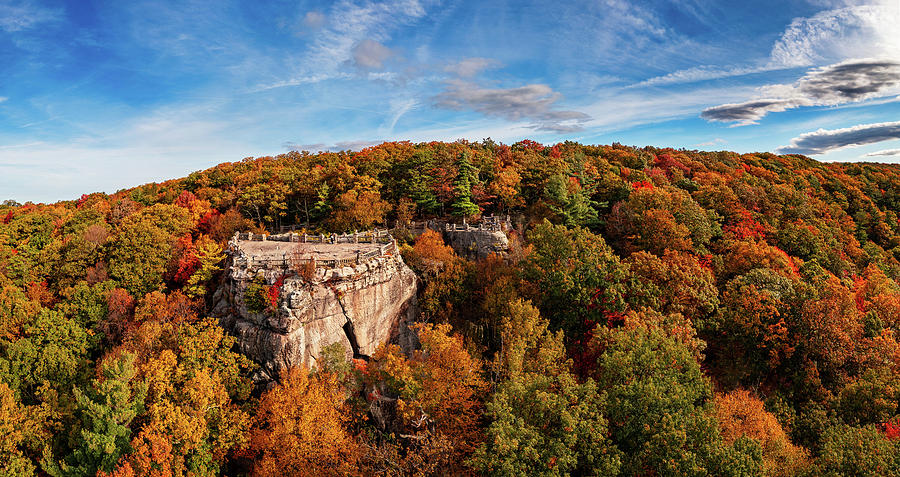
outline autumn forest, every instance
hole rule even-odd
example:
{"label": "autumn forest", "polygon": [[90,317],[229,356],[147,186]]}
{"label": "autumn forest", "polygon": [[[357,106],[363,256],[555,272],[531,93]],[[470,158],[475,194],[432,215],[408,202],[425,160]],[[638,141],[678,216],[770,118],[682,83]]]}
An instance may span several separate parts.
{"label": "autumn forest", "polygon": [[[819,162],[800,155],[749,154],[523,141],[508,146],[488,140],[480,142],[386,143],[356,152],[294,153],[225,163],[178,179],[51,204],[0,204],[0,475],[104,476],[233,475],[682,475],[695,476],[900,475],[900,166]],[[228,241],[237,232],[269,233],[294,225],[311,234],[391,228],[404,261],[419,277],[414,352],[387,342],[365,361],[330,352],[319,366],[287,368],[274,382],[253,380],[258,364],[243,354],[210,311],[228,261]],[[474,222],[490,213],[511,216],[508,254],[476,260],[461,257],[435,232],[411,234],[410,223],[430,219]],[[262,287],[261,311],[278,301],[277,283]],[[391,409],[378,407],[379,396],[391,397]]]}

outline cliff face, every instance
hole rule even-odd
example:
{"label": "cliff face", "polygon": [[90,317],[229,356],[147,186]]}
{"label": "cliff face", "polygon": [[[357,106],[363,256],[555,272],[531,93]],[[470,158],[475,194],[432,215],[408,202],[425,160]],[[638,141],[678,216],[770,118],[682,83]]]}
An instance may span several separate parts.
{"label": "cliff face", "polygon": [[[214,315],[219,317],[222,325],[236,336],[241,351],[261,365],[259,380],[275,378],[281,369],[302,363],[315,367],[325,346],[339,342],[348,357],[367,357],[381,344],[392,340],[406,350],[411,348],[413,338],[407,327],[415,315],[417,283],[414,272],[407,267],[398,252],[370,259],[364,263],[338,268],[316,268],[315,275],[310,282],[279,267],[254,266],[232,257],[221,286],[214,296]],[[258,313],[250,311],[246,303],[247,288],[258,276],[270,286],[283,277],[277,311]]]}
{"label": "cliff face", "polygon": [[487,258],[490,255],[496,253],[502,256],[507,253],[509,246],[509,242],[505,232],[497,230],[487,230],[471,229],[469,230],[444,230],[442,233],[444,241],[453,248],[456,253],[461,256],[473,260],[479,260]]}

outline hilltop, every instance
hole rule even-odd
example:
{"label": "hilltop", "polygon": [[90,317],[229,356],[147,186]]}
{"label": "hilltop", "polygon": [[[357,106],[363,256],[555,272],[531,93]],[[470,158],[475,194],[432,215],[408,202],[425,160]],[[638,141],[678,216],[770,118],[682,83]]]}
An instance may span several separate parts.
{"label": "hilltop", "polygon": [[[484,142],[387,143],[357,152],[295,153],[224,163],[182,178],[53,204],[3,204],[0,208],[0,422],[9,439],[0,448],[0,473],[175,473],[267,475],[282,472],[533,474],[682,474],[703,475],[900,474],[900,342],[900,165],[821,162],[799,155],[750,154],[523,141],[512,145]],[[384,316],[404,316],[417,338],[399,346],[384,343],[385,329],[368,342],[315,350],[315,371],[275,348],[251,350],[232,322],[213,318],[224,294],[251,289],[254,303],[239,320],[273,324],[288,315],[292,332],[319,316],[290,304],[306,300],[333,317],[352,299],[357,311],[384,305],[379,296],[398,295]],[[227,245],[238,234],[338,234],[390,228],[397,247],[355,244],[320,271],[260,272],[257,282],[229,262]],[[423,223],[474,223],[489,215],[509,217],[509,225],[469,241],[419,227]],[[363,296],[365,272],[385,269],[384,286],[399,290]],[[278,361],[268,372],[282,371],[277,384],[253,382],[266,362]],[[358,257],[372,251],[378,267]],[[485,256],[494,244],[505,254]]]}

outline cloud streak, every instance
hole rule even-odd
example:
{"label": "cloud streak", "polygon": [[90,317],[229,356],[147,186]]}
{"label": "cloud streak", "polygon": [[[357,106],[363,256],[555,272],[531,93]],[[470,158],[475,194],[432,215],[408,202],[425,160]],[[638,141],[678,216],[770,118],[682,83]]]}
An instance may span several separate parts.
{"label": "cloud streak", "polygon": [[863,156],[865,157],[872,157],[895,156],[900,156],[900,148],[896,149],[890,149],[877,151],[868,153]]}
{"label": "cloud streak", "polygon": [[530,120],[535,122],[530,127],[536,130],[563,133],[575,132],[583,130],[583,124],[592,117],[580,111],[554,109],[555,105],[563,96],[545,84],[531,84],[515,88],[495,89],[484,88],[469,82],[452,80],[445,91],[434,97],[435,105],[440,108],[454,110],[472,110],[490,117],[500,117],[511,121]]}
{"label": "cloud streak", "polygon": [[891,95],[900,92],[900,61],[887,59],[861,59],[847,61],[811,70],[792,85],[768,85],[763,91],[779,93],[781,97],[771,97],[707,108],[701,112],[701,117],[709,121],[732,122],[741,125],[754,124],[771,112],[779,112],[803,106],[832,106]]}
{"label": "cloud streak", "polygon": [[379,42],[369,39],[364,39],[353,48],[353,61],[356,67],[366,69],[382,69],[385,61],[394,56],[394,52]]}
{"label": "cloud streak", "polygon": [[486,70],[500,67],[503,64],[493,59],[477,57],[473,57],[464,59],[457,63],[452,64],[446,67],[444,71],[455,74],[460,77],[467,78],[473,77]]}
{"label": "cloud streak", "polygon": [[808,66],[858,57],[876,56],[881,57],[900,57],[900,37],[896,33],[896,26],[900,21],[900,11],[895,0],[877,0],[868,5],[836,5],[811,17],[794,19],[772,46],[768,58],[760,61],[754,66],[724,66],[702,65],[651,78],[636,84],[632,87],[655,86],[704,81]]}
{"label": "cloud streak", "polygon": [[287,142],[283,144],[284,148],[289,151],[329,152],[335,152],[348,150],[353,151],[358,151],[365,148],[381,144],[384,141],[354,140],[349,141],[342,141],[329,145],[324,143],[302,144]]}
{"label": "cloud streak", "polygon": [[882,123],[864,124],[846,128],[831,130],[820,129],[816,131],[803,134],[792,139],[790,145],[780,147],[775,151],[781,154],[794,154],[815,155],[846,147],[863,145],[896,139],[900,139],[900,121]]}
{"label": "cloud streak", "polygon": [[45,8],[35,5],[30,1],[12,1],[10,2],[0,2],[0,30],[8,32],[15,32],[27,30],[33,28],[39,24],[59,20],[61,16],[62,12],[58,10]]}

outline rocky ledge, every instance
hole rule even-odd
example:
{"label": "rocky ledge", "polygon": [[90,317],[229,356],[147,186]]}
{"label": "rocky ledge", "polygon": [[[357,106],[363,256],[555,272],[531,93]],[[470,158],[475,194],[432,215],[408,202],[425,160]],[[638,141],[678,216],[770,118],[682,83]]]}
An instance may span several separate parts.
{"label": "rocky ledge", "polygon": [[[235,336],[242,352],[260,364],[258,381],[274,379],[282,369],[302,363],[314,368],[325,347],[338,342],[347,356],[365,359],[381,344],[390,341],[410,350],[414,338],[407,326],[415,317],[417,282],[415,274],[403,261],[395,246],[377,257],[342,267],[318,267],[304,279],[300,274],[277,266],[255,265],[252,259],[248,261],[239,241],[229,248],[231,253],[223,282],[214,295],[213,315],[219,317],[221,325]],[[257,312],[248,307],[248,290],[254,283],[280,287],[276,309]]]}

